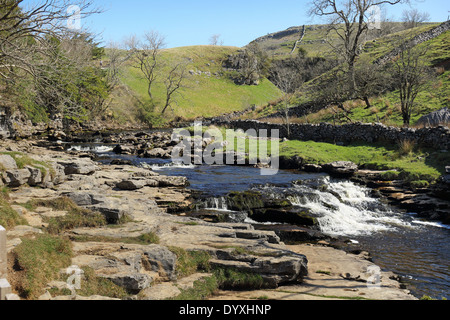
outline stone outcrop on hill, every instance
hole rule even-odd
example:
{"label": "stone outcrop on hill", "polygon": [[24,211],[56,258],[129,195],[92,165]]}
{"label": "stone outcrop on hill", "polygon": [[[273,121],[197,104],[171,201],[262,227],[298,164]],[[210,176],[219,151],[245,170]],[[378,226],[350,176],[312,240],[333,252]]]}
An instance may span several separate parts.
{"label": "stone outcrop on hill", "polygon": [[450,110],[447,108],[443,108],[443,109],[433,112],[420,118],[417,123],[418,126],[425,126],[432,127],[440,125],[445,125],[449,123],[450,123]]}

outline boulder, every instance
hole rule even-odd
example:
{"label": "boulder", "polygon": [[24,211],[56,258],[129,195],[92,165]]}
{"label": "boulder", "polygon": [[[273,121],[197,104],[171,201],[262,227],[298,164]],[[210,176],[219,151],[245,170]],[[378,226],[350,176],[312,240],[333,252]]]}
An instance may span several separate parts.
{"label": "boulder", "polygon": [[322,166],[314,164],[306,164],[303,166],[303,170],[307,172],[316,173],[318,173],[322,171]]}
{"label": "boulder", "polygon": [[123,180],[123,181],[117,183],[116,186],[118,189],[125,190],[136,190],[141,189],[147,185],[147,180],[141,179],[131,179],[127,180]]}
{"label": "boulder", "polygon": [[28,166],[25,168],[28,169],[30,173],[31,176],[29,177],[28,184],[31,186],[35,186],[43,182],[43,178],[42,173],[40,169]]}
{"label": "boulder", "polygon": [[271,208],[264,208],[262,209],[255,209],[250,216],[253,220],[260,222],[271,222],[284,223],[291,224],[299,226],[304,226],[313,227],[318,226],[318,221],[307,211],[299,211],[295,209]]}
{"label": "boulder", "polygon": [[283,169],[301,169],[304,161],[304,159],[298,156],[287,157],[281,156],[280,159],[280,168]]}
{"label": "boulder", "polygon": [[135,152],[135,147],[131,145],[117,145],[113,150],[114,153],[119,154],[134,154]]}
{"label": "boulder", "polygon": [[30,170],[26,169],[18,169],[16,170],[9,170],[5,171],[4,178],[6,185],[10,187],[15,188],[19,187],[27,183],[31,176]]}
{"label": "boulder", "polygon": [[90,175],[96,172],[97,168],[94,162],[88,159],[76,159],[78,160],[63,162],[59,162],[60,165],[64,166],[64,171],[65,175],[79,174],[82,175]]}
{"label": "boulder", "polygon": [[151,179],[159,182],[159,187],[185,187],[189,186],[189,181],[186,177],[182,176],[156,176]]}
{"label": "boulder", "polygon": [[117,207],[118,206],[111,201],[107,201],[107,202],[96,204],[91,206],[87,206],[86,208],[99,212],[104,215],[106,219],[109,224],[118,224],[121,220],[123,217],[127,215],[127,212]]}
{"label": "boulder", "polygon": [[97,204],[106,202],[107,200],[105,196],[87,192],[71,192],[67,193],[62,194],[69,198],[73,201],[79,206],[83,207]]}
{"label": "boulder", "polygon": [[171,158],[171,155],[169,151],[161,148],[156,148],[151,150],[145,151],[144,156],[146,158],[162,158],[167,159]]}
{"label": "boulder", "polygon": [[17,165],[15,161],[10,155],[6,155],[0,154],[0,170],[13,170],[18,169]]}
{"label": "boulder", "polygon": [[319,231],[292,225],[286,224],[275,224],[273,225],[256,225],[255,228],[259,230],[274,231],[281,241],[290,243],[295,242],[307,242],[323,240],[330,238]]}
{"label": "boulder", "polygon": [[152,271],[157,272],[161,278],[172,281],[176,279],[176,268],[177,256],[172,252],[165,247],[158,245],[154,244],[146,247],[143,251],[144,257],[144,261],[150,266]]}
{"label": "boulder", "polygon": [[227,195],[224,200],[223,200],[229,210],[237,211],[242,212],[247,212],[252,214],[258,209],[283,208],[287,209],[292,207],[291,202],[285,199],[273,199],[266,196],[261,192],[250,190],[246,191],[240,192],[232,192]]}
{"label": "boulder", "polygon": [[336,161],[338,162],[334,162],[326,164],[322,166],[323,170],[333,176],[340,177],[349,177],[353,175],[357,172],[359,168],[358,167],[355,163],[347,161]]}
{"label": "boulder", "polygon": [[52,178],[52,182],[56,185],[62,184],[66,179],[65,168],[64,166],[58,163],[54,163],[52,166],[52,167],[54,174]]}
{"label": "boulder", "polygon": [[109,279],[117,285],[123,287],[129,292],[138,292],[145,289],[149,287],[153,281],[151,277],[145,274],[137,273],[130,273],[127,272],[123,273],[118,273],[111,275],[106,275],[102,277]]}
{"label": "boulder", "polygon": [[450,110],[447,108],[443,108],[443,109],[433,112],[427,115],[422,117],[418,120],[417,125],[430,126],[432,127],[437,126],[441,124],[446,124],[450,122]]}
{"label": "boulder", "polygon": [[76,256],[73,261],[76,265],[83,266],[88,266],[95,270],[96,274],[101,277],[109,279],[129,292],[136,293],[149,287],[155,281],[172,281],[176,280],[176,273],[177,255],[164,246],[156,244],[143,245],[116,243],[85,242],[87,243],[76,243],[74,249]]}
{"label": "boulder", "polygon": [[133,165],[132,161],[130,160],[118,159],[114,159],[111,161],[111,165]]}

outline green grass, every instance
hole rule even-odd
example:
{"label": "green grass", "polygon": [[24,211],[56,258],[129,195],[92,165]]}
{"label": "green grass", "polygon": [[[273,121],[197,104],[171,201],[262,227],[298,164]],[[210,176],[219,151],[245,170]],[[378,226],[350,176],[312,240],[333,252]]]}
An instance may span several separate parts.
{"label": "green grass", "polygon": [[219,268],[214,270],[214,274],[217,279],[220,288],[224,290],[257,290],[265,288],[266,285],[264,280],[261,275],[255,273],[245,272],[239,271],[232,268]]}
{"label": "green grass", "polygon": [[[80,285],[80,289],[75,290],[76,294],[80,296],[87,297],[95,295],[119,299],[124,299],[129,296],[129,295],[125,289],[115,284],[110,280],[96,275],[95,270],[90,267],[85,266],[80,269],[83,271]],[[61,296],[70,295],[73,293],[68,289],[51,289],[49,291],[52,296]],[[70,275],[62,275],[60,280],[66,282],[69,276]]]}
{"label": "green grass", "polygon": [[319,274],[331,275],[331,272],[329,271],[317,270],[316,273]]}
{"label": "green grass", "polygon": [[375,40],[366,42],[363,50],[362,57],[367,56],[374,60],[386,55],[387,54],[392,51],[399,42],[409,38],[410,39],[422,33],[430,30],[439,25],[435,23],[425,23],[415,28],[398,31]]}
{"label": "green grass", "polygon": [[0,225],[2,226],[7,230],[13,228],[18,225],[26,225],[28,224],[26,220],[22,217],[12,208],[7,200],[0,193]]}
{"label": "green grass", "polygon": [[[254,137],[249,136],[248,132],[226,128],[222,126],[215,126],[187,127],[182,130],[187,130],[192,138],[200,137],[200,133],[204,137],[208,136],[214,140],[209,147],[208,151],[221,152],[232,151],[249,154],[250,150],[253,157],[257,157],[260,152],[260,148],[267,148],[267,153],[270,153],[272,146],[272,141],[265,139],[254,139]],[[227,143],[223,146],[218,144],[223,142]]]}
{"label": "green grass", "polygon": [[[324,164],[336,161],[351,161],[362,167],[370,169],[389,170],[385,175],[387,180],[394,179],[399,179],[409,182],[416,181],[414,185],[420,185],[419,181],[435,182],[445,172],[445,168],[450,162],[450,154],[436,150],[417,147],[414,143],[401,143],[398,145],[392,145],[380,143],[353,143],[345,146],[341,146],[329,143],[309,141],[290,140],[280,143],[279,157],[288,157],[299,156],[304,159],[304,163],[315,164]],[[226,137],[226,129],[222,127],[202,127],[200,131],[204,134],[208,129],[213,130],[220,136]],[[261,141],[257,144],[259,149],[262,143],[267,144],[267,150],[269,154],[272,149],[272,145],[271,141]],[[229,144],[226,148],[227,150],[237,150],[237,140],[235,140],[233,149],[233,143]],[[245,152],[249,152],[249,139],[245,140]],[[246,137],[239,134],[232,134],[229,138]],[[186,128],[192,135],[194,132],[194,128]],[[222,149],[217,147],[216,152]]]}
{"label": "green grass", "polygon": [[9,202],[9,194],[10,190],[6,187],[2,187],[0,190],[0,225],[4,227],[7,230],[11,229],[18,225],[27,225],[28,223],[25,218],[24,218],[16,211],[12,208]]}
{"label": "green grass", "polygon": [[[161,58],[168,65],[161,71],[160,80],[168,73],[168,67],[183,59],[190,59],[186,70],[202,71],[202,75],[192,75],[188,73],[184,85],[177,98],[177,103],[173,105],[174,111],[167,114],[167,118],[180,117],[187,119],[192,119],[198,117],[210,117],[248,108],[252,105],[261,105],[277,98],[281,95],[279,90],[265,78],[258,86],[239,86],[222,74],[215,75],[213,74],[222,72],[222,62],[228,55],[236,52],[240,48],[215,46],[191,46],[164,50],[161,54]],[[123,81],[144,104],[149,102],[147,91],[147,83],[142,77],[138,69],[128,66],[124,72]],[[165,96],[165,88],[160,81],[154,85],[153,94],[157,112],[161,110]],[[210,72],[211,76],[206,75],[205,72]]]}
{"label": "green grass", "polygon": [[102,214],[77,206],[71,199],[64,197],[48,200],[34,199],[23,205],[31,210],[32,210],[38,207],[46,207],[61,211],[67,211],[67,215],[60,217],[56,217],[48,219],[48,225],[47,229],[50,234],[58,234],[64,231],[81,227],[96,227],[105,226],[107,223],[106,219]]}
{"label": "green grass", "polygon": [[185,277],[193,274],[199,271],[205,271],[209,270],[209,262],[210,256],[207,252],[201,251],[188,251],[178,247],[170,246],[169,250],[176,254],[177,258],[176,268],[178,277]]}
{"label": "green grass", "polygon": [[397,171],[386,171],[381,174],[381,178],[385,180],[385,181],[389,181],[401,179],[400,178],[401,173]]}
{"label": "green grass", "polygon": [[47,172],[53,173],[54,169],[47,163],[43,161],[40,161],[33,159],[27,155],[23,153],[19,152],[0,152],[0,154],[4,155],[8,155],[12,157],[15,161],[17,165],[18,169],[23,169],[27,166],[30,166],[39,169],[44,177]]}
{"label": "green grass", "polygon": [[[325,41],[329,41],[334,47],[340,43],[338,35],[332,31],[327,35],[327,25],[313,25],[307,26],[306,33],[300,47],[306,50],[310,56],[333,56],[332,47]],[[281,38],[277,37],[266,38],[264,41],[259,41],[258,44],[271,56],[275,56],[276,59],[281,59],[290,54],[295,42],[300,38],[300,33],[288,35]],[[366,46],[366,50],[370,49],[374,56],[380,56],[388,52],[389,46],[393,40],[398,38],[387,35],[382,42],[376,41],[369,41]],[[394,34],[403,29],[402,22],[388,22],[382,25],[383,30],[389,30]],[[414,29],[414,32],[419,33],[428,30],[437,24],[425,23]],[[378,30],[369,34],[370,39],[379,35]]]}
{"label": "green grass", "polygon": [[155,244],[159,244],[160,240],[158,236],[154,232],[150,232],[136,237],[119,237],[121,238],[102,236],[84,236],[86,235],[78,236],[71,236],[71,240],[78,242],[101,242],[118,243],[135,244],[144,245]]}
{"label": "green grass", "polygon": [[193,287],[191,288],[181,290],[180,294],[171,300],[183,300],[188,301],[203,300],[215,294],[219,289],[226,290],[256,290],[265,288],[265,282],[261,275],[248,272],[244,272],[231,268],[215,268],[212,272],[212,274],[194,282]]}
{"label": "green grass", "polygon": [[373,169],[387,170],[391,170],[395,169],[399,171],[398,177],[407,181],[413,181],[424,180],[432,182],[439,178],[445,171],[445,167],[450,161],[450,154],[432,150],[418,149],[407,155],[402,156],[398,146],[393,146],[378,144],[362,144],[354,143],[347,146],[340,146],[328,143],[292,140],[283,142],[280,147],[280,156],[290,157],[293,156],[299,156],[304,159],[305,163],[318,164],[324,164],[336,161],[350,161],[355,163],[360,166]]}
{"label": "green grass", "polygon": [[43,289],[47,283],[58,278],[61,269],[69,267],[73,255],[70,241],[64,238],[46,234],[42,234],[33,239],[22,239],[22,243],[13,250],[16,257],[17,266],[23,273],[21,279],[16,283],[21,297],[28,299],[33,300],[43,294]]}
{"label": "green grass", "polygon": [[212,295],[218,290],[219,286],[216,276],[208,276],[210,277],[205,277],[199,280],[195,281],[192,288],[185,289],[181,290],[181,293],[176,297],[171,300],[192,301],[197,301],[206,299]]}

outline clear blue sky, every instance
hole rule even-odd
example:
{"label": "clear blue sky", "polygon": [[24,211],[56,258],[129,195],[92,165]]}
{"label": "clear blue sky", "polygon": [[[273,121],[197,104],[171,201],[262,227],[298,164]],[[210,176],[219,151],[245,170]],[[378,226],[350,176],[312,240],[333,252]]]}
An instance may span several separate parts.
{"label": "clear blue sky", "polygon": [[[307,14],[309,0],[227,0],[223,1],[211,0],[174,0],[168,1],[146,0],[93,0],[94,4],[103,8],[104,12],[82,21],[83,27],[97,33],[101,33],[100,39],[106,44],[110,41],[120,42],[126,37],[133,34],[139,36],[147,30],[156,30],[165,36],[168,47],[173,47],[208,44],[210,37],[214,34],[220,34],[224,45],[243,47],[253,40],[266,34],[283,30],[292,26],[321,23],[317,17],[313,21]],[[450,0],[411,0],[413,7],[429,13],[433,22],[439,22],[447,20],[450,8]],[[402,10],[409,7],[404,5],[387,6],[387,16],[393,20],[400,21]]]}

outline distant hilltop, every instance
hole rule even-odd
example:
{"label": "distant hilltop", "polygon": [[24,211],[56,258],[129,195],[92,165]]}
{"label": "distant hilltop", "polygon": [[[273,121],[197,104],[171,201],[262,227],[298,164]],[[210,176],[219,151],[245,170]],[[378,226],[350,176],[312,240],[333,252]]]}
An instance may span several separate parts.
{"label": "distant hilltop", "polygon": [[[303,26],[294,26],[285,30],[272,33],[266,35],[258,38],[253,41],[256,42],[263,42],[272,39],[278,40],[292,35],[299,34],[303,31]],[[308,26],[306,26],[306,31],[322,30],[326,28],[326,25],[312,25]]]}

